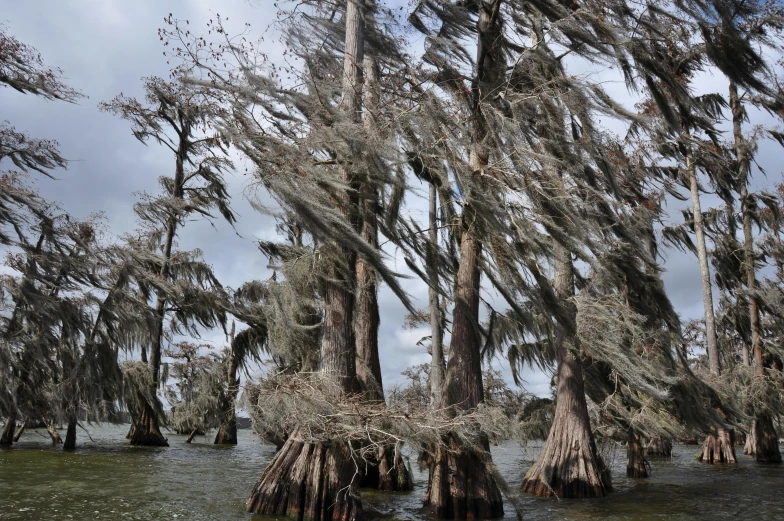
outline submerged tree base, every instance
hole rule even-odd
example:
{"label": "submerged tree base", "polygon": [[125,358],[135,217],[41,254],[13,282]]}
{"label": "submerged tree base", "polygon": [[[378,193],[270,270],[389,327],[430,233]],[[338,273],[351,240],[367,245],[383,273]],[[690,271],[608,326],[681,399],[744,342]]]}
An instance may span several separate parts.
{"label": "submerged tree base", "polygon": [[361,485],[364,488],[372,488],[383,491],[408,491],[413,490],[413,482],[410,471],[403,460],[399,450],[400,446],[389,446],[379,447],[375,458],[367,464],[364,477],[362,478]]}
{"label": "submerged tree base", "polygon": [[735,452],[735,435],[733,430],[728,430],[720,428],[717,435],[709,434],[705,438],[699,458],[699,461],[711,464],[720,463],[734,464],[737,463]]}
{"label": "submerged tree base", "polygon": [[429,481],[424,503],[435,517],[443,519],[492,519],[502,517],[504,512],[501,492],[494,470],[489,451],[465,446],[454,435],[447,435],[444,444],[438,446],[427,460],[430,472]]}
{"label": "submerged tree base", "polygon": [[247,512],[285,516],[298,521],[353,521],[361,518],[362,505],[358,490],[359,478],[349,445],[342,442],[305,442],[295,432],[277,453],[254,488],[246,504]]}
{"label": "submerged tree base", "polygon": [[782,463],[782,457],[779,448],[778,437],[771,418],[768,414],[757,417],[754,424],[756,459],[757,463],[778,464]]}
{"label": "submerged tree base", "polygon": [[655,436],[650,441],[647,447],[647,455],[652,456],[664,456],[668,457],[672,456],[672,442],[669,438],[665,438],[661,436]]}
{"label": "submerged tree base", "polygon": [[627,452],[626,475],[631,478],[648,478],[648,473],[643,448],[639,435],[629,428],[627,440]]}
{"label": "submerged tree base", "polygon": [[145,406],[138,422],[132,426],[129,435],[131,445],[146,446],[169,446],[167,438],[164,437],[159,428],[157,419],[154,413],[149,406]]}
{"label": "submerged tree base", "polygon": [[223,445],[238,445],[236,416],[226,422],[222,422],[215,437],[214,444]]}
{"label": "submerged tree base", "polygon": [[7,418],[5,426],[2,435],[0,438],[0,446],[10,446],[15,441],[14,437],[14,433],[16,428],[16,418]]}
{"label": "submerged tree base", "polygon": [[70,420],[67,428],[66,437],[63,447],[64,450],[71,450],[75,449],[76,445],[76,431],[77,423],[75,419]]}

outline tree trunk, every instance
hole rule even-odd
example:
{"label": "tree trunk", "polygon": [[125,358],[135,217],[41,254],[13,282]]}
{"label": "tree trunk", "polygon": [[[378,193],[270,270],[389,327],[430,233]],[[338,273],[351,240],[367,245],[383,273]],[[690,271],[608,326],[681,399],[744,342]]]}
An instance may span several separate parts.
{"label": "tree trunk", "polygon": [[711,433],[707,434],[703,444],[699,458],[699,461],[707,463],[726,463],[733,464],[737,463],[735,452],[735,436],[734,431],[720,428],[717,436]]}
{"label": "tree trunk", "polygon": [[[479,318],[480,290],[480,261],[482,249],[476,214],[471,202],[481,195],[472,188],[466,192],[461,222],[460,257],[455,282],[455,299],[452,317],[452,333],[441,404],[454,410],[473,411],[484,399],[481,365]],[[494,518],[503,516],[503,502],[487,440],[484,436],[470,447],[452,434],[448,434],[429,459],[430,475],[424,503],[436,517],[457,519]],[[490,0],[478,3],[476,72],[471,85],[471,148],[469,152],[469,165],[474,175],[481,176],[490,159],[486,142],[488,131],[482,108],[482,97],[494,89],[498,68],[506,65],[497,44],[502,32],[499,14],[502,0]],[[483,185],[480,176],[477,186]]]}
{"label": "tree trunk", "polygon": [[76,416],[72,416],[69,420],[66,434],[66,438],[63,447],[64,450],[74,450],[76,447],[76,436],[77,420]]}
{"label": "tree trunk", "polygon": [[371,488],[387,492],[413,490],[413,480],[409,469],[406,465],[400,453],[402,444],[379,447],[376,455],[370,458],[365,468],[361,468],[362,473],[361,488]]}
{"label": "tree trunk", "polygon": [[756,427],[757,421],[752,421],[750,429],[746,436],[746,440],[744,446],[744,455],[756,455]]}
{"label": "tree trunk", "polygon": [[227,372],[227,391],[222,401],[221,422],[213,444],[217,444],[238,445],[237,434],[236,400],[239,390],[239,383],[237,376],[238,363],[232,345]]}
{"label": "tree trunk", "polygon": [[755,439],[756,461],[759,463],[769,463],[778,464],[782,463],[782,457],[779,448],[778,436],[773,423],[771,416],[766,414],[758,416],[755,421]]}
{"label": "tree trunk", "polygon": [[296,431],[289,438],[270,464],[248,499],[246,507],[248,512],[284,516],[297,521],[350,521],[361,518],[362,508],[355,465],[351,458],[351,449],[345,442],[315,443],[304,441]]}
{"label": "tree trunk", "polygon": [[445,373],[442,322],[438,291],[439,283],[436,254],[438,247],[437,194],[438,190],[435,179],[431,179],[429,190],[429,236],[430,248],[427,266],[427,273],[430,287],[428,291],[431,329],[431,360],[429,376],[430,390],[430,409],[438,412],[442,407],[441,399],[443,392]]}
{"label": "tree trunk", "polygon": [[224,415],[215,438],[214,444],[225,445],[237,445],[238,441],[237,434],[237,425],[236,414],[233,408],[234,404],[232,400],[231,405],[231,411],[224,410]]}
{"label": "tree trunk", "polygon": [[696,167],[693,156],[690,152],[687,158],[687,169],[693,206],[693,215],[701,277],[704,309],[705,316],[707,349],[711,374],[717,378],[721,372],[716,333],[710,270],[704,228],[697,178]]}
{"label": "tree trunk", "polygon": [[[720,376],[721,370],[716,333],[710,270],[700,200],[696,169],[693,156],[690,152],[687,158],[687,169],[693,206],[693,215],[701,277],[706,329],[706,338],[710,372],[713,377]],[[707,433],[699,460],[708,463],[736,463],[734,437],[734,432],[720,428],[718,437],[711,433]]]}
{"label": "tree trunk", "polygon": [[13,439],[14,443],[18,442],[25,430],[26,426],[26,421],[24,421],[21,425],[18,431],[14,437]]}
{"label": "tree trunk", "polygon": [[650,441],[647,447],[647,455],[652,456],[663,456],[672,457],[672,441],[668,438],[660,436],[655,436]]}
{"label": "tree trunk", "polygon": [[130,434],[130,445],[153,446],[169,446],[168,441],[163,435],[160,430],[155,412],[149,404],[144,404],[142,413],[138,421],[132,426]]}
{"label": "tree trunk", "polygon": [[[560,325],[556,331],[557,365],[557,389],[556,410],[548,437],[539,458],[527,474],[522,485],[522,491],[542,496],[554,495],[560,498],[605,497],[612,489],[610,474],[598,452],[591,429],[586,400],[582,365],[579,357],[567,344],[574,340],[567,331],[565,325]],[[568,306],[574,294],[574,276],[571,256],[568,250],[555,241],[554,248],[554,267],[555,275],[554,288],[561,302]]]}
{"label": "tree trunk", "polygon": [[1,437],[0,435],[0,446],[11,446],[14,441],[14,434],[16,427],[16,416],[10,416],[6,419],[6,423],[3,432]]}
{"label": "tree trunk", "polygon": [[56,429],[54,423],[46,421],[46,425],[47,431],[52,441],[53,446],[63,444],[63,441]]}
{"label": "tree trunk", "polygon": [[190,444],[198,433],[199,433],[199,429],[197,428],[198,429],[193,429],[188,438],[187,438],[185,443]]}
{"label": "tree trunk", "polygon": [[[356,262],[357,284],[357,294],[356,311],[354,315],[357,364],[357,376],[362,393],[367,400],[384,402],[384,395],[378,347],[378,331],[380,323],[377,289],[376,274],[368,262],[359,255]],[[375,189],[363,206],[362,212],[363,216],[362,235],[363,239],[373,246],[377,248],[377,203]]]}
{"label": "tree trunk", "polygon": [[[454,519],[479,519],[503,517],[503,503],[499,487],[494,476],[492,459],[489,452],[489,445],[485,439],[474,447],[467,446],[454,435],[447,435],[430,459],[430,478],[424,503],[437,518]],[[451,343],[442,402],[444,406],[469,411],[475,409],[484,399],[482,381],[478,325],[480,280],[479,260],[481,253],[481,243],[476,239],[474,226],[467,226],[462,232],[460,260],[457,274]],[[465,208],[463,217],[466,224],[471,223],[470,208]]]}
{"label": "tree trunk", "polygon": [[[744,254],[747,282],[747,295],[752,336],[752,350],[755,361],[755,376],[763,379],[765,372],[762,342],[762,331],[758,304],[755,293],[756,289],[754,246],[752,223],[754,210],[748,192],[748,180],[750,168],[745,141],[742,134],[742,121],[746,114],[735,83],[731,81],[729,86],[730,92],[730,106],[733,117],[733,130],[738,168],[738,176],[743,219],[744,245]],[[779,449],[778,439],[770,415],[766,412],[759,412],[754,423],[755,452],[757,461],[761,463],[781,463],[782,459]]]}
{"label": "tree trunk", "polygon": [[[321,521],[352,521],[361,517],[362,506],[358,488],[360,479],[350,446],[346,441],[334,440],[321,442],[307,441],[299,430],[295,430],[269,464],[247,501],[247,512],[285,516],[296,520]],[[321,374],[339,384],[343,393],[353,393],[359,389],[356,368],[356,348],[354,332],[354,290],[356,286],[356,254],[350,248],[334,245],[342,259],[335,264],[324,285],[324,301],[325,309],[321,353]],[[349,0],[346,9],[346,26],[342,107],[358,125],[361,120],[361,85],[366,7],[365,0]],[[356,227],[357,212],[355,196],[345,193],[337,203],[347,222]],[[356,181],[346,167],[339,167],[339,174],[343,182],[355,188]]]}
{"label": "tree trunk", "polygon": [[633,429],[629,428],[627,435],[627,452],[626,475],[631,478],[648,478],[648,473],[643,448],[640,437]]}

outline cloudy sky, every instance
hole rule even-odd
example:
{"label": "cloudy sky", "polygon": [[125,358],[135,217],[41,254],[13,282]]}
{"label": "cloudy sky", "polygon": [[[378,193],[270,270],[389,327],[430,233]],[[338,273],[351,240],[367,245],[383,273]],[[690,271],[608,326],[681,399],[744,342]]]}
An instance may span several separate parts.
{"label": "cloudy sky", "polygon": [[[157,178],[173,171],[173,157],[164,147],[142,145],[131,134],[128,123],[98,110],[96,105],[119,94],[142,97],[142,76],[166,76],[169,70],[157,32],[170,12],[177,18],[189,20],[191,29],[197,31],[218,13],[229,18],[228,27],[238,33],[249,22],[254,35],[260,35],[274,19],[273,0],[102,0],[4,0],[0,20],[11,34],[39,50],[48,64],[62,68],[69,84],[89,96],[77,105],[46,101],[38,97],[22,95],[10,89],[0,89],[1,118],[36,137],[58,140],[63,155],[72,161],[68,171],[60,172],[56,181],[38,180],[38,188],[45,197],[60,202],[72,215],[83,218],[102,211],[114,236],[136,228],[133,206],[136,192],[157,190]],[[240,163],[237,173],[230,179],[230,189],[239,218],[236,230],[222,223],[188,222],[178,239],[182,248],[200,248],[224,285],[236,287],[245,281],[269,277],[266,259],[256,249],[254,240],[274,238],[274,221],[250,208],[243,195],[251,180]],[[382,323],[380,337],[385,386],[400,381],[400,372],[409,365],[425,362],[430,358],[416,343],[428,330],[402,330],[404,309],[390,292],[382,289],[380,297]],[[703,314],[697,259],[685,254],[667,251],[665,283],[677,310],[686,318],[695,318]],[[755,189],[781,181],[780,150],[769,144],[763,146],[758,159],[769,177],[755,176]],[[549,375],[526,371],[527,390],[539,394],[548,394]],[[426,285],[415,280],[405,286],[423,308],[427,303]],[[706,73],[700,80],[701,88],[727,90],[723,78]],[[269,47],[261,50],[274,57],[281,50],[267,37]],[[604,85],[613,92],[624,93],[622,83]],[[425,205],[411,199],[408,205],[412,213]],[[223,343],[220,334],[206,337],[217,345]],[[711,197],[704,198],[703,209],[715,202]],[[677,206],[669,207],[671,214],[677,218]]]}

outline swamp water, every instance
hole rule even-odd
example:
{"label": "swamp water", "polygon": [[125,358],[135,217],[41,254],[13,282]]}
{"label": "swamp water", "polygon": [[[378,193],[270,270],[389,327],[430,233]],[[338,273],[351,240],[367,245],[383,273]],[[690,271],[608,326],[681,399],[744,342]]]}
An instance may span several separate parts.
{"label": "swamp water", "polygon": [[[168,433],[170,448],[130,448],[125,437],[128,426],[90,427],[93,442],[79,429],[77,450],[69,453],[53,448],[45,431],[27,431],[12,449],[0,448],[0,520],[103,520],[272,521],[273,516],[252,516],[244,512],[244,501],[274,452],[274,447],[261,444],[250,430],[240,430],[238,447],[218,447],[211,445],[214,435],[196,437],[191,445],[184,444],[186,437]],[[652,458],[652,476],[646,480],[625,479],[625,450],[622,446],[610,451],[607,458],[612,469],[614,492],[606,498],[562,501],[518,495],[523,520],[745,520],[784,520],[784,466],[759,466],[738,447],[739,465],[731,467],[705,465],[693,460],[700,447],[676,444],[673,458]],[[414,492],[391,494],[362,490],[367,519],[424,521],[430,519],[421,507],[428,474],[420,472],[411,456],[416,486]],[[516,491],[539,450],[539,443],[523,449],[513,442],[492,448],[493,458],[512,489]],[[509,502],[505,500],[506,520],[513,521],[516,517]]]}

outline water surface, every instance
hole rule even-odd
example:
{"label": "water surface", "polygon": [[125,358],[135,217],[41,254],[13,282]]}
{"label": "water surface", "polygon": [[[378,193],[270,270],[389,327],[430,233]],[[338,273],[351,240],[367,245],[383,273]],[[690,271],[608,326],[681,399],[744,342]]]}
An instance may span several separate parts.
{"label": "water surface", "polygon": [[[213,447],[213,436],[197,437],[191,445],[184,443],[186,437],[168,433],[170,448],[130,448],[125,437],[128,426],[91,426],[92,442],[79,430],[78,449],[70,453],[52,447],[45,431],[27,431],[13,448],[0,450],[0,520],[105,520],[272,521],[272,516],[251,516],[243,511],[246,497],[274,452],[274,447],[260,443],[250,430],[240,430],[238,447]],[[784,519],[784,503],[781,498],[784,481],[784,467],[759,465],[740,451],[738,466],[710,466],[694,461],[698,446],[675,445],[673,458],[652,458],[652,476],[646,480],[625,479],[625,449],[608,449],[607,459],[612,468],[614,492],[606,498],[583,500],[540,499],[524,495],[516,497],[524,520],[740,520],[770,521]],[[427,475],[414,466],[415,490],[409,493],[388,494],[362,490],[367,518],[406,521],[424,521],[429,519],[421,507]],[[512,442],[492,448],[493,458],[512,490],[519,489],[523,476],[540,450],[537,443],[524,449]],[[506,520],[515,520],[514,509],[505,501]]]}

